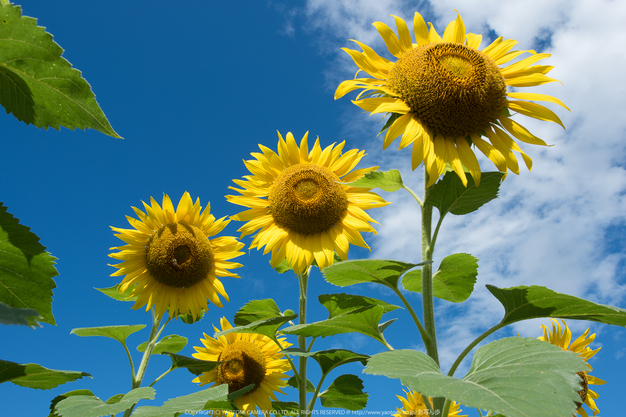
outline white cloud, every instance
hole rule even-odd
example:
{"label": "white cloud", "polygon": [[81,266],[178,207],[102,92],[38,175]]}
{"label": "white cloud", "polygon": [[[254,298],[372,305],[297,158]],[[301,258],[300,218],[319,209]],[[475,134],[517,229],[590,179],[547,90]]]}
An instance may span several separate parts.
{"label": "white cloud", "polygon": [[[480,321],[487,311],[496,321],[503,309],[484,288],[487,283],[499,286],[544,285],[555,290],[605,303],[624,304],[626,287],[619,267],[626,259],[626,249],[607,252],[604,239],[606,228],[625,219],[626,165],[626,119],[622,115],[626,84],[622,75],[626,62],[620,46],[626,43],[626,28],[623,24],[626,3],[614,1],[552,1],[536,0],[520,2],[439,0],[420,9],[432,14],[424,17],[434,22],[439,32],[456,16],[455,8],[461,13],[468,31],[481,34],[490,29],[505,37],[518,40],[520,49],[531,49],[538,38],[549,38],[548,51],[553,56],[544,62],[556,67],[549,75],[563,82],[540,86],[534,90],[560,98],[571,109],[571,113],[552,105],[567,127],[565,132],[556,124],[521,117],[517,118],[533,133],[556,146],[545,148],[528,145],[521,147],[533,158],[534,168],[530,174],[522,165],[520,177],[511,174],[502,184],[500,198],[471,215],[446,218],[435,255],[438,259],[453,252],[468,252],[480,258],[479,282],[464,314],[456,316],[449,326],[439,326],[442,364],[448,367],[461,349],[493,323]],[[322,41],[331,47],[349,46],[348,39],[359,39],[382,54],[384,46],[371,23],[380,19],[395,28],[389,14],[397,14],[410,21],[415,10],[403,1],[368,1],[308,0],[306,10],[310,29],[324,34]],[[402,191],[388,196],[395,203],[377,213],[379,235],[373,242],[373,257],[412,261],[419,260],[419,213],[414,200]],[[376,125],[378,118],[360,114],[360,109],[346,109],[344,131],[369,152],[368,164],[381,164],[381,169],[400,168],[405,179],[416,190],[421,189],[421,173],[409,170],[410,149],[381,151],[380,138],[373,139],[382,125]],[[329,86],[352,76],[356,69],[344,52],[338,51],[328,70]],[[511,331],[526,335],[539,335],[538,322],[532,321],[516,325]],[[483,170],[494,169],[489,161],[485,161]]]}

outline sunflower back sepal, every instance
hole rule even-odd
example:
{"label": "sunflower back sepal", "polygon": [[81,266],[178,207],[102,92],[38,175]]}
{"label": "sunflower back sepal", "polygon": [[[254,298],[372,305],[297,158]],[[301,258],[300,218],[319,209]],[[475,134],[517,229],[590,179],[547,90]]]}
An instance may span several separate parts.
{"label": "sunflower back sepal", "polygon": [[557,292],[542,286],[521,286],[506,288],[500,288],[487,284],[487,289],[501,302],[505,309],[505,313],[500,325],[506,325],[523,320],[543,317],[585,320],[626,327],[626,309],[596,303],[570,295]]}
{"label": "sunflower back sepal", "polygon": [[179,313],[176,317],[181,319],[182,322],[186,324],[193,324],[203,319],[205,315],[206,311],[206,310],[203,309],[200,314],[196,317],[194,317],[194,315],[188,313],[184,314]]}
{"label": "sunflower back sepal", "polygon": [[94,288],[97,290],[107,296],[115,300],[122,301],[131,301],[133,302],[137,300],[137,296],[131,296],[132,292],[133,292],[134,286],[128,287],[125,291],[121,292],[119,290],[119,284],[114,286],[106,288]]}
{"label": "sunflower back sepal", "polygon": [[449,213],[460,215],[468,214],[477,210],[485,204],[497,198],[500,185],[504,174],[500,172],[485,172],[481,173],[481,177],[480,186],[476,186],[474,180],[471,175],[467,174],[467,186],[463,185],[461,178],[454,172],[447,172],[444,176],[433,185],[425,202],[424,205],[436,207],[439,211],[442,217]]}

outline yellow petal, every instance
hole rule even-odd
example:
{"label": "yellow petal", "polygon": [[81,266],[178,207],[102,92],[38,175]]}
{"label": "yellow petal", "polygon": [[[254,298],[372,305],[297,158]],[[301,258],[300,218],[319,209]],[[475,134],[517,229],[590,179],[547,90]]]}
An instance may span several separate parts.
{"label": "yellow petal", "polygon": [[533,93],[509,92],[507,96],[514,98],[525,100],[536,101],[544,101],[551,102],[557,104],[561,106],[569,111],[570,109],[562,102],[554,97],[545,94]]}
{"label": "yellow petal", "polygon": [[400,57],[404,51],[402,47],[398,38],[391,28],[382,22],[374,22],[372,25],[377,29],[379,33],[386,45],[390,53],[396,57]]}
{"label": "yellow petal", "polygon": [[459,13],[457,11],[457,17],[455,21],[449,23],[444,32],[443,39],[444,42],[452,42],[462,44],[464,44],[465,40],[466,34],[464,23]]}
{"label": "yellow petal", "polygon": [[524,127],[513,120],[507,117],[501,117],[498,119],[504,128],[517,139],[523,142],[536,145],[548,146],[543,140],[537,137],[532,134]]}
{"label": "yellow petal", "polygon": [[518,101],[508,101],[508,108],[521,114],[530,117],[534,118],[539,120],[550,121],[554,122],[560,125],[565,129],[565,127],[558,116],[554,112],[543,106],[532,102]]}
{"label": "yellow petal", "polygon": [[471,174],[477,187],[479,186],[481,177],[481,172],[479,163],[476,157],[469,144],[465,138],[457,138],[456,144],[458,151],[459,157],[462,163],[467,167]]}
{"label": "yellow petal", "polygon": [[409,30],[405,21],[399,17],[394,15],[390,15],[395,19],[396,26],[398,31],[399,44],[403,54],[411,50],[413,46],[411,36]]}
{"label": "yellow petal", "polygon": [[426,45],[426,44],[430,43],[430,39],[427,26],[422,16],[417,12],[415,12],[413,22],[415,39],[418,46]]}
{"label": "yellow petal", "polygon": [[390,97],[379,97],[377,98],[370,98],[352,102],[363,109],[370,112],[370,114],[383,113],[390,112],[404,114],[408,113],[410,109],[402,100]]}

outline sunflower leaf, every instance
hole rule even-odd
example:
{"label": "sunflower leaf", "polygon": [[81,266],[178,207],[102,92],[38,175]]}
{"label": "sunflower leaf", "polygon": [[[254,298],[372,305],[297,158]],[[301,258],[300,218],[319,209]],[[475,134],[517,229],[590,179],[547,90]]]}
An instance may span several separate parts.
{"label": "sunflower leaf", "polygon": [[431,189],[429,194],[424,204],[436,207],[439,211],[442,217],[449,213],[457,215],[462,215],[467,214],[479,209],[483,205],[496,198],[497,198],[499,189],[503,174],[499,172],[483,172],[481,175],[480,187],[476,187],[473,179],[468,173],[467,178],[468,182],[466,188],[463,184],[461,180],[455,172],[447,172]]}
{"label": "sunflower leaf", "polygon": [[133,413],[133,417],[171,417],[183,414],[192,414],[196,413],[201,414],[201,410],[222,410],[233,411],[235,410],[230,401],[234,399],[253,388],[253,384],[243,389],[231,394],[228,393],[228,384],[222,384],[217,386],[187,395],[170,399],[165,402],[162,406],[145,406],[137,408]]}
{"label": "sunflower leaf", "polygon": [[[293,388],[298,389],[298,387],[299,379],[294,376],[292,376],[287,382],[289,386]],[[311,393],[315,392],[315,387],[311,381],[307,379],[307,384],[306,382],[307,388],[307,393]]]}
{"label": "sunflower leaf", "polygon": [[500,288],[487,284],[487,289],[501,302],[505,309],[505,315],[500,324],[507,325],[522,320],[547,317],[569,319],[586,320],[626,327],[626,309],[599,304],[569,295],[556,292],[542,286],[520,286],[508,288]]}
{"label": "sunflower leaf", "polygon": [[[51,306],[52,300],[52,291],[56,286],[53,279],[58,273],[54,266],[54,258],[47,252],[45,247],[39,242],[39,238],[26,226],[19,224],[19,220],[7,211],[7,208],[0,202],[0,301],[10,307],[32,309],[38,312],[41,317],[40,321],[51,324],[55,324]],[[28,323],[33,322],[32,317]]]}
{"label": "sunflower leaf", "polygon": [[400,171],[394,169],[389,171],[375,171],[367,173],[362,177],[353,182],[344,184],[351,187],[366,188],[378,188],[387,192],[394,192],[404,187],[400,172]]}
{"label": "sunflower leaf", "polygon": [[414,350],[398,350],[380,353],[371,357],[364,372],[369,374],[380,375],[400,379],[402,384],[428,397],[443,397],[459,402],[466,406],[490,410],[511,417],[526,417],[536,415],[549,415],[555,417],[570,417],[575,414],[575,400],[581,400],[577,392],[580,387],[580,379],[576,373],[588,369],[585,361],[573,352],[562,351],[560,347],[532,338],[511,337],[497,340],[478,349],[473,359],[469,373],[462,379],[443,375],[435,361],[424,353]]}
{"label": "sunflower leaf", "polygon": [[354,375],[347,374],[337,377],[332,383],[320,396],[322,406],[327,407],[340,408],[354,411],[364,409],[367,403],[368,398],[368,394],[363,392],[363,384],[360,378]]}
{"label": "sunflower leaf", "polygon": [[126,346],[126,340],[128,336],[147,327],[144,325],[121,325],[119,326],[108,326],[85,328],[76,328],[71,330],[70,334],[75,334],[82,337],[101,336],[114,339]]}
{"label": "sunflower leaf", "polygon": [[280,417],[287,416],[295,417],[299,415],[298,404],[297,402],[292,402],[272,401],[272,408],[276,417]]}
{"label": "sunflower leaf", "polygon": [[370,356],[356,353],[345,349],[330,349],[316,352],[312,356],[318,363],[324,376],[337,367],[346,364],[359,361],[365,366]]}
{"label": "sunflower leaf", "polygon": [[40,314],[35,310],[27,308],[18,308],[10,307],[0,301],[0,324],[10,325],[10,324],[31,326],[31,328],[36,327],[42,327],[37,322],[37,320],[41,320]]}
{"label": "sunflower leaf", "polygon": [[61,395],[56,396],[51,402],[50,409],[51,411],[48,417],[60,417],[55,411],[55,407],[57,403],[69,397],[74,396],[82,395],[95,397],[94,393],[87,389],[81,389],[77,390],[74,390]]}
{"label": "sunflower leaf", "polygon": [[282,316],[281,312],[277,305],[273,299],[265,299],[263,300],[251,300],[240,309],[237,312],[234,317],[234,322],[236,326],[243,326],[259,320]]}
{"label": "sunflower leaf", "polygon": [[98,417],[112,415],[123,412],[135,404],[142,399],[154,399],[155,395],[155,390],[151,387],[141,387],[132,390],[125,394],[116,402],[112,404],[107,404],[97,397],[90,395],[77,395],[71,396],[57,403],[55,407],[55,412],[62,417],[70,417],[74,416],[89,417]]}
{"label": "sunflower leaf", "polygon": [[9,381],[18,386],[36,389],[51,389],[68,382],[83,378],[85,376],[91,377],[89,373],[74,371],[65,371],[48,369],[40,365],[31,363],[27,364],[20,364],[8,361],[0,360],[0,383]]}
{"label": "sunflower leaf", "polygon": [[391,260],[349,260],[334,264],[324,269],[323,273],[325,280],[331,284],[342,287],[362,283],[378,283],[394,289],[397,288],[397,284],[400,277],[407,271],[422,264],[413,264]]}
{"label": "sunflower leaf", "polygon": [[371,337],[386,345],[386,342],[382,334],[379,330],[379,323],[385,311],[384,307],[380,305],[370,305],[351,310],[342,315],[336,316],[330,319],[308,324],[300,324],[285,328],[281,330],[282,333],[308,336],[315,337],[324,337],[353,332],[358,332]]}
{"label": "sunflower leaf", "polygon": [[117,285],[107,288],[94,288],[110,298],[120,301],[133,301],[133,302],[137,300],[137,296],[130,297],[132,292],[133,287],[129,287],[127,290],[122,293],[120,293],[118,289],[119,285]]}
{"label": "sunflower leaf", "polygon": [[38,27],[35,19],[21,15],[21,7],[8,4],[0,7],[0,72],[0,90],[4,92],[0,97],[0,104],[20,121],[47,129],[51,127],[57,129],[62,126],[72,130],[91,128],[116,138],[121,138],[112,128],[96,101],[89,84],[81,76],[80,71],[74,69],[68,61],[61,57],[63,50],[42,27]]}
{"label": "sunflower leaf", "polygon": [[[433,295],[438,298],[452,302],[459,303],[467,300],[473,291],[476,280],[478,264],[476,258],[468,254],[456,254],[450,255],[443,259],[437,271],[433,276]],[[421,270],[414,270],[407,273],[403,278],[402,285],[409,291],[420,293],[422,289]]]}
{"label": "sunflower leaf", "polygon": [[171,370],[179,368],[185,368],[194,375],[198,376],[205,372],[209,372],[214,369],[220,364],[225,362],[215,361],[215,362],[196,359],[191,357],[188,357],[169,352],[163,352],[163,354],[168,355],[172,361]]}
{"label": "sunflower leaf", "polygon": [[338,294],[323,294],[318,297],[319,301],[329,312],[329,319],[343,315],[364,307],[379,306],[383,307],[383,314],[396,310],[401,307],[393,305],[377,299],[356,295],[342,293]]}
{"label": "sunflower leaf", "polygon": [[[184,337],[177,335],[169,335],[164,337],[159,341],[158,341],[153,350],[151,354],[164,354],[164,352],[177,353],[183,349],[187,345],[188,339]],[[138,351],[144,353],[147,346],[147,342],[144,342],[137,347]]]}

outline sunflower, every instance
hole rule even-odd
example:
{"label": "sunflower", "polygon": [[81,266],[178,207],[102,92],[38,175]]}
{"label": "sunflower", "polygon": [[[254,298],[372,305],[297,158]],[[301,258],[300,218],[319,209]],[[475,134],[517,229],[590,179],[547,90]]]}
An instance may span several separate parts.
{"label": "sunflower", "polygon": [[[398,58],[396,62],[389,61],[361,42],[354,40],[362,51],[343,48],[361,70],[375,78],[357,78],[342,82],[334,93],[337,99],[354,90],[364,89],[353,103],[372,113],[392,113],[383,144],[384,150],[401,134],[400,149],[412,144],[412,166],[414,170],[423,162],[430,179],[426,187],[431,186],[444,171],[448,162],[466,186],[465,165],[478,186],[481,174],[479,163],[471,147],[472,144],[488,157],[500,171],[506,173],[508,169],[519,175],[518,161],[512,151],[519,152],[530,171],[533,162],[520,148],[510,135],[522,142],[546,146],[545,142],[532,134],[524,127],[510,118],[510,111],[537,119],[555,122],[565,127],[555,113],[533,101],[545,101],[555,103],[567,109],[562,102],[551,96],[535,93],[507,92],[507,87],[531,87],[558,80],[545,76],[553,67],[533,64],[551,55],[532,51],[510,51],[517,42],[499,37],[488,46],[479,51],[482,35],[467,33],[461,16],[449,23],[441,37],[430,23],[430,31],[420,14],[415,12],[414,21],[415,44],[404,20],[394,15],[398,34],[382,22],[373,22],[391,54]],[[505,67],[499,67],[526,52],[532,55]]]}
{"label": "sunflower", "polygon": [[[393,415],[395,417],[407,417],[428,416],[429,414],[428,410],[425,405],[423,397],[418,393],[411,390],[410,392],[404,391],[407,395],[406,398],[398,395],[397,398],[401,401],[403,405],[402,409],[397,408],[398,413]],[[453,401],[448,412],[448,417],[467,417],[467,415],[460,415],[460,405]],[[428,399],[432,410],[433,403],[431,398]]]}
{"label": "sunflower", "polygon": [[369,249],[359,232],[376,232],[369,222],[376,222],[363,210],[385,206],[389,204],[368,188],[358,188],[343,184],[354,181],[379,167],[364,168],[350,172],[365,155],[364,151],[354,149],[342,154],[345,142],[321,149],[318,138],[310,152],[307,143],[308,131],[298,146],[292,134],[288,133],[285,141],[279,132],[278,153],[260,144],[261,153],[251,153],[256,160],[243,161],[252,174],[234,182],[243,189],[230,188],[239,192],[240,196],[226,196],[227,201],[251,208],[234,216],[233,220],[248,221],[239,230],[242,237],[258,231],[249,247],[259,249],[265,245],[264,254],[272,252],[270,263],[275,267],[285,258],[296,274],[303,273],[315,260],[320,270],[332,264],[335,251],[342,260],[346,260],[350,243]]}
{"label": "sunflower", "polygon": [[[197,359],[211,361],[227,361],[211,371],[203,373],[192,381],[204,385],[210,383],[214,386],[227,383],[230,393],[237,391],[253,383],[255,388],[235,400],[239,409],[248,413],[257,414],[257,406],[264,412],[272,411],[272,405],[270,399],[277,400],[274,391],[282,392],[281,387],[287,386],[285,373],[292,369],[289,363],[279,351],[292,345],[283,338],[278,338],[279,346],[275,341],[264,335],[247,333],[230,333],[220,336],[216,339],[209,337],[206,333],[201,341],[204,347],[193,347],[198,352],[191,355]],[[224,316],[220,322],[222,331],[233,328]],[[220,331],[214,326],[215,333]]]}
{"label": "sunflower", "polygon": [[146,311],[153,307],[157,315],[162,316],[168,309],[170,317],[190,313],[196,320],[207,307],[207,299],[222,308],[221,294],[228,302],[228,296],[217,276],[239,277],[227,270],[243,266],[227,260],[244,254],[239,251],[244,245],[232,237],[209,238],[223,230],[230,220],[221,219],[217,220],[210,213],[210,206],[203,211],[198,198],[194,204],[189,194],[185,191],[175,211],[169,196],[164,194],[162,208],[151,196],[151,206],[143,202],[146,212],[132,207],[139,219],[126,216],[133,229],[112,228],[118,238],[128,244],[110,249],[119,251],[108,256],[124,262],[113,266],[119,269],[111,276],[125,276],[118,288],[121,293],[132,287],[131,296],[138,296],[133,308],[138,309],[146,304]]}
{"label": "sunflower", "polygon": [[[583,334],[570,344],[571,338],[571,332],[563,319],[562,321],[564,328],[562,331],[560,325],[556,320],[552,319],[552,331],[548,330],[545,325],[542,325],[544,335],[538,339],[560,347],[564,350],[568,350],[579,354],[586,362],[598,352],[601,348],[592,350],[588,345],[594,341],[595,337],[595,333],[588,337],[589,328]],[[578,407],[577,411],[580,416],[589,417],[581,405],[584,403],[592,410],[594,416],[600,412],[594,400],[598,398],[598,394],[589,388],[589,385],[601,385],[607,382],[588,374],[593,368],[587,363],[590,371],[578,372],[578,374],[582,380],[581,383],[582,389],[578,392],[581,398],[582,403],[577,403]]]}

